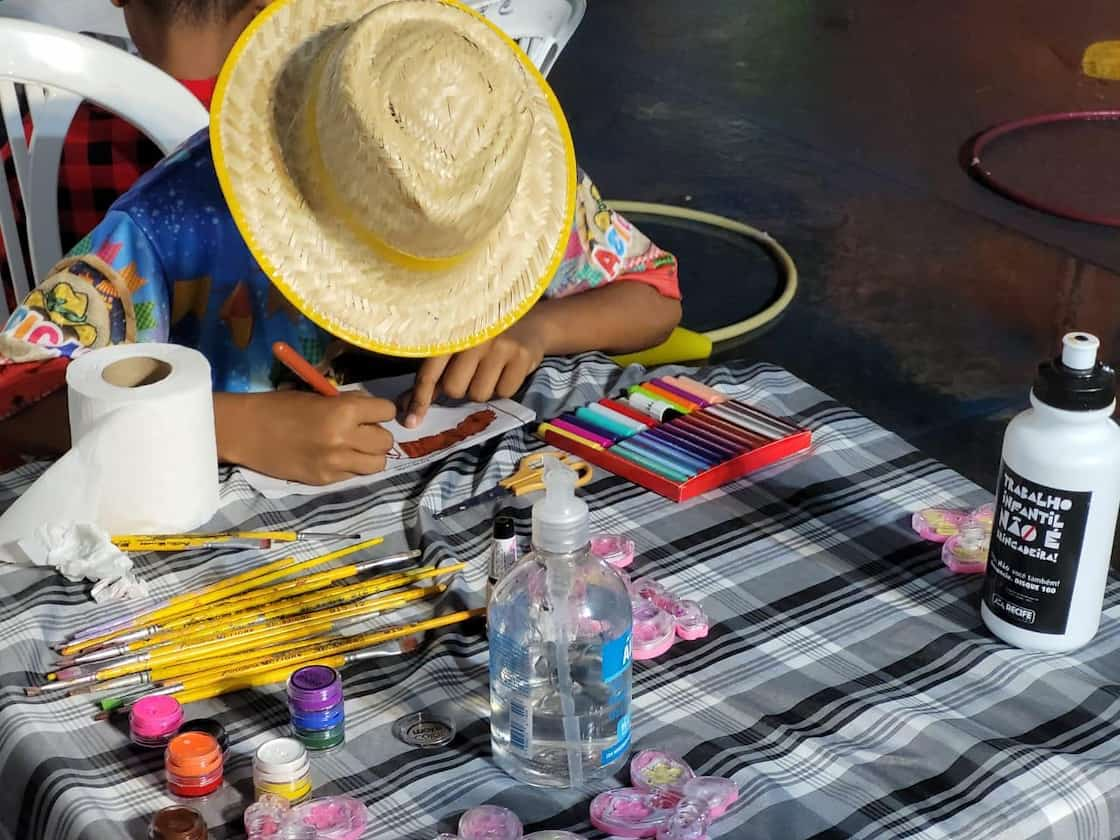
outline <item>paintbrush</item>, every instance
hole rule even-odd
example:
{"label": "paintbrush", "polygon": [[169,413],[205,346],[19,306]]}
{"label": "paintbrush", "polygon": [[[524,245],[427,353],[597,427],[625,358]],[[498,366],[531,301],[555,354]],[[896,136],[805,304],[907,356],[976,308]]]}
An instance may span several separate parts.
{"label": "paintbrush", "polygon": [[242,545],[252,547],[267,547],[274,542],[324,541],[341,540],[355,541],[361,539],[361,534],[350,534],[308,531],[246,531],[202,534],[121,535],[110,538],[114,545],[122,551],[131,552],[169,552],[203,548],[214,548],[223,545]]}
{"label": "paintbrush", "polygon": [[[375,538],[305,561],[297,561],[290,557],[285,557],[259,568],[247,571],[210,585],[197,592],[174,596],[168,600],[167,604],[132,620],[132,626],[140,626],[194,612],[220,601],[230,601],[245,593],[262,588],[266,585],[323,564],[349,555],[381,543],[383,538]],[[72,654],[106,643],[123,634],[124,629],[116,629],[107,633],[64,645],[60,651],[64,654]],[[297,580],[305,580],[316,577],[311,575]],[[276,584],[278,589],[286,584]]]}
{"label": "paintbrush", "polygon": [[211,660],[243,657],[255,657],[305,646],[306,640],[321,636],[338,628],[341,623],[390,611],[422,599],[435,596],[446,590],[446,586],[434,586],[394,594],[370,601],[324,611],[284,622],[252,628],[252,632],[215,642],[206,642],[182,647],[174,646],[169,650],[136,654],[89,674],[77,669],[68,669],[58,672],[57,681],[41,688],[50,691],[76,687],[141,673],[145,674],[148,680],[166,679],[170,676],[207,670]]}
{"label": "paintbrush", "polygon": [[367,580],[292,597],[256,610],[250,609],[195,622],[176,621],[165,625],[154,625],[135,632],[136,640],[71,657],[61,657],[56,665],[64,667],[102,662],[161,645],[218,639],[237,629],[265,623],[278,618],[305,615],[323,608],[345,605],[379,593],[431,578],[454,573],[466,567],[461,563],[438,568],[430,567],[384,575]]}
{"label": "paintbrush", "polygon": [[[384,566],[402,563],[420,556],[419,550],[347,565],[263,587],[248,588],[231,597],[226,597],[221,593],[204,596],[208,601],[191,609],[178,605],[170,615],[156,616],[163,628],[181,626],[237,612],[281,599],[326,588],[333,582]],[[149,637],[149,627],[124,631],[118,630],[106,635],[63,647],[61,651],[62,655],[71,655],[115,643],[119,644]]]}
{"label": "paintbrush", "polygon": [[[473,609],[347,638],[324,646],[322,650],[303,651],[299,654],[262,660],[257,666],[231,671],[225,670],[204,678],[185,679],[164,687],[158,693],[170,693],[183,704],[211,698],[247,688],[283,682],[298,665],[321,664],[337,668],[378,655],[371,649],[388,641],[399,639],[485,615],[486,609]],[[127,707],[122,705],[112,712],[102,712],[96,718],[103,719],[111,714],[127,711]]]}

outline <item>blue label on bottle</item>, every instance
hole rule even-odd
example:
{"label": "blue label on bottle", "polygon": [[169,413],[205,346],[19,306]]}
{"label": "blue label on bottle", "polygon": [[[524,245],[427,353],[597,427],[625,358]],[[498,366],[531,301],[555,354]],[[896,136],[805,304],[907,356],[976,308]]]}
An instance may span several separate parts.
{"label": "blue label on bottle", "polygon": [[632,657],[631,631],[627,630],[624,634],[604,645],[602,656],[603,681],[609,683],[616,679],[630,666]]}
{"label": "blue label on bottle", "polygon": [[617,725],[617,739],[614,745],[602,751],[601,756],[601,766],[606,767],[612,763],[629,750],[631,739],[631,722],[630,715],[626,714],[619,721]]}

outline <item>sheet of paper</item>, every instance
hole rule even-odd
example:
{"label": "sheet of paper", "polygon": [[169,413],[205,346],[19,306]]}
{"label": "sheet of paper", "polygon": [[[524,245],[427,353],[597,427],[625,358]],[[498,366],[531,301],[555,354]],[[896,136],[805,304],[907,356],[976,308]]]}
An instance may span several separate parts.
{"label": "sheet of paper", "polygon": [[[238,468],[252,488],[267,498],[277,498],[293,495],[314,495],[371,484],[393,474],[423,466],[517,428],[535,419],[535,412],[512,400],[495,400],[485,403],[443,401],[431,407],[422,424],[414,429],[407,429],[395,421],[384,424],[386,429],[392,433],[395,443],[384,472],[369,476],[361,476],[326,486],[312,486],[270,477],[244,468]],[[370,381],[361,386],[372,395],[393,400],[412,387],[414,375]],[[454,432],[461,422],[479,430],[466,435]]]}

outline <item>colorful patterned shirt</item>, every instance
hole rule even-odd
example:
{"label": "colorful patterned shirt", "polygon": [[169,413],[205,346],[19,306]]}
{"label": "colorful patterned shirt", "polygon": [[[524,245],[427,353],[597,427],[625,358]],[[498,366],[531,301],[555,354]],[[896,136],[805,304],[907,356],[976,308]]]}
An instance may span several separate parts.
{"label": "colorful patterned shirt", "polygon": [[[0,333],[0,356],[16,362],[76,356],[93,348],[125,340],[174,342],[199,349],[211,362],[215,390],[239,392],[270,390],[277,382],[271,347],[278,340],[296,347],[311,363],[321,362],[333,338],[293,308],[260,269],[240,235],[220,191],[206,131],[199,133],[137,183],[43,284],[18,308]],[[581,174],[576,214],[565,259],[545,294],[550,297],[566,296],[623,280],[647,283],[666,296],[679,298],[676,261],[607,207],[590,180]],[[6,415],[0,393],[0,418]]]}
{"label": "colorful patterned shirt", "polygon": [[[61,153],[58,183],[58,205],[60,236],[63,250],[68,251],[100,223],[115,201],[127,192],[143,174],[153,168],[164,157],[159,148],[132,124],[93,104],[81,103],[71,123]],[[6,176],[21,237],[26,239],[19,185],[9,143],[0,146],[0,157]],[[208,109],[216,88],[216,80],[179,80]],[[4,245],[0,240],[0,283],[9,299],[9,306],[14,308]],[[25,137],[29,142],[34,130],[30,114],[24,120]]]}

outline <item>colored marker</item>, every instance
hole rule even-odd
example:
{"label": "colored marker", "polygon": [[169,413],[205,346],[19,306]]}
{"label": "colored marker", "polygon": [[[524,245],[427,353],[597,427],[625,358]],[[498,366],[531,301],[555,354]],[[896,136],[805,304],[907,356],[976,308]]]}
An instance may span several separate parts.
{"label": "colored marker", "polygon": [[694,394],[705,400],[711,404],[720,404],[728,401],[729,397],[721,392],[708,386],[687,377],[679,376],[665,377],[669,382],[684,390]]}
{"label": "colored marker", "polygon": [[608,439],[611,443],[615,443],[630,435],[627,434],[620,434],[603,423],[595,420],[593,417],[579,416],[573,413],[564,415],[561,419],[587,431],[595,433],[604,438]]}
{"label": "colored marker", "polygon": [[701,397],[690,393],[680,388],[665,378],[659,378],[652,381],[653,384],[666,391],[687,402],[700,408],[706,407],[709,403]]}
{"label": "colored marker", "polygon": [[592,413],[610,420],[633,433],[639,432],[649,428],[648,424],[636,420],[627,415],[614,410],[597,402],[588,404],[585,408]]}
{"label": "colored marker", "polygon": [[730,409],[723,405],[714,405],[704,410],[710,414],[729,423],[736,425],[748,431],[771,440],[776,440],[784,437],[785,433],[776,433],[773,428],[741,413]]}
{"label": "colored marker", "polygon": [[689,422],[675,421],[674,425],[687,429],[692,433],[711,438],[736,451],[736,454],[753,449],[757,444],[757,439],[748,436],[740,430],[728,424],[733,431],[729,431],[708,421],[707,417],[702,417],[702,412],[698,412],[685,419]]}
{"label": "colored marker", "polygon": [[645,450],[652,454],[665,459],[681,468],[687,469],[691,473],[704,471],[712,466],[710,462],[692,456],[648,435],[648,434],[635,436],[627,441],[637,448]]}
{"label": "colored marker", "polygon": [[635,436],[639,439],[652,439],[678,453],[691,458],[704,464],[706,469],[725,460],[721,453],[715,453],[711,450],[706,451],[702,450],[661,428],[647,430],[641,435]]}
{"label": "colored marker", "polygon": [[558,427],[572,434],[579,440],[592,442],[601,448],[609,448],[614,441],[599,434],[588,430],[579,425],[571,423],[567,417],[562,418],[556,418],[550,421],[551,425]]}
{"label": "colored marker", "polygon": [[626,416],[648,427],[652,427],[657,425],[657,421],[643,412],[636,409],[627,403],[609,398],[605,398],[599,401],[599,404]]}
{"label": "colored marker", "polygon": [[710,412],[712,405],[708,408],[690,415],[714,433],[740,441],[743,445],[753,449],[770,442],[768,438],[750,432],[734,424],[721,419]]}
{"label": "colored marker", "polygon": [[688,413],[694,409],[693,405],[682,400],[658,388],[648,384],[645,384],[633,386],[628,390],[631,395],[636,394],[641,394],[656,401],[668,404],[678,411],[684,413]]}
{"label": "colored marker", "polygon": [[627,423],[621,423],[605,411],[599,412],[592,410],[590,406],[576,408],[576,414],[577,418],[591,424],[596,427],[600,427],[621,439],[632,436],[635,432],[645,429],[639,424],[634,424],[627,419]]}
{"label": "colored marker", "polygon": [[673,405],[652,398],[644,394],[636,392],[628,394],[625,400],[634,408],[661,422],[686,415],[686,412],[681,412]]}
{"label": "colored marker", "polygon": [[663,388],[653,382],[643,383],[641,387],[663,401],[679,406],[682,411],[689,412],[693,411],[700,407],[694,399],[689,399],[678,395],[669,390]]}
{"label": "colored marker", "polygon": [[748,414],[773,425],[790,433],[797,433],[801,431],[798,427],[787,421],[769,414],[753,406],[738,400],[730,400],[725,406]]}
{"label": "colored marker", "polygon": [[673,467],[647,457],[642,452],[633,450],[626,441],[616,445],[610,451],[642,467],[647,470],[678,483],[682,483],[688,480],[689,475]]}
{"label": "colored marker", "polygon": [[737,438],[733,438],[714,432],[708,427],[698,423],[686,422],[682,418],[666,424],[663,428],[672,430],[674,434],[678,434],[694,442],[719,450],[725,454],[725,459],[733,458],[750,449]]}
{"label": "colored marker", "polygon": [[546,431],[598,451],[603,451],[604,447],[600,444],[557,426],[549,422],[545,422],[538,425],[538,435],[544,436]]}
{"label": "colored marker", "polygon": [[713,464],[721,463],[729,457],[723,452],[713,447],[702,445],[677,432],[672,426],[664,425],[660,427],[648,430],[648,435],[671,444],[682,449],[695,457],[703,458]]}

